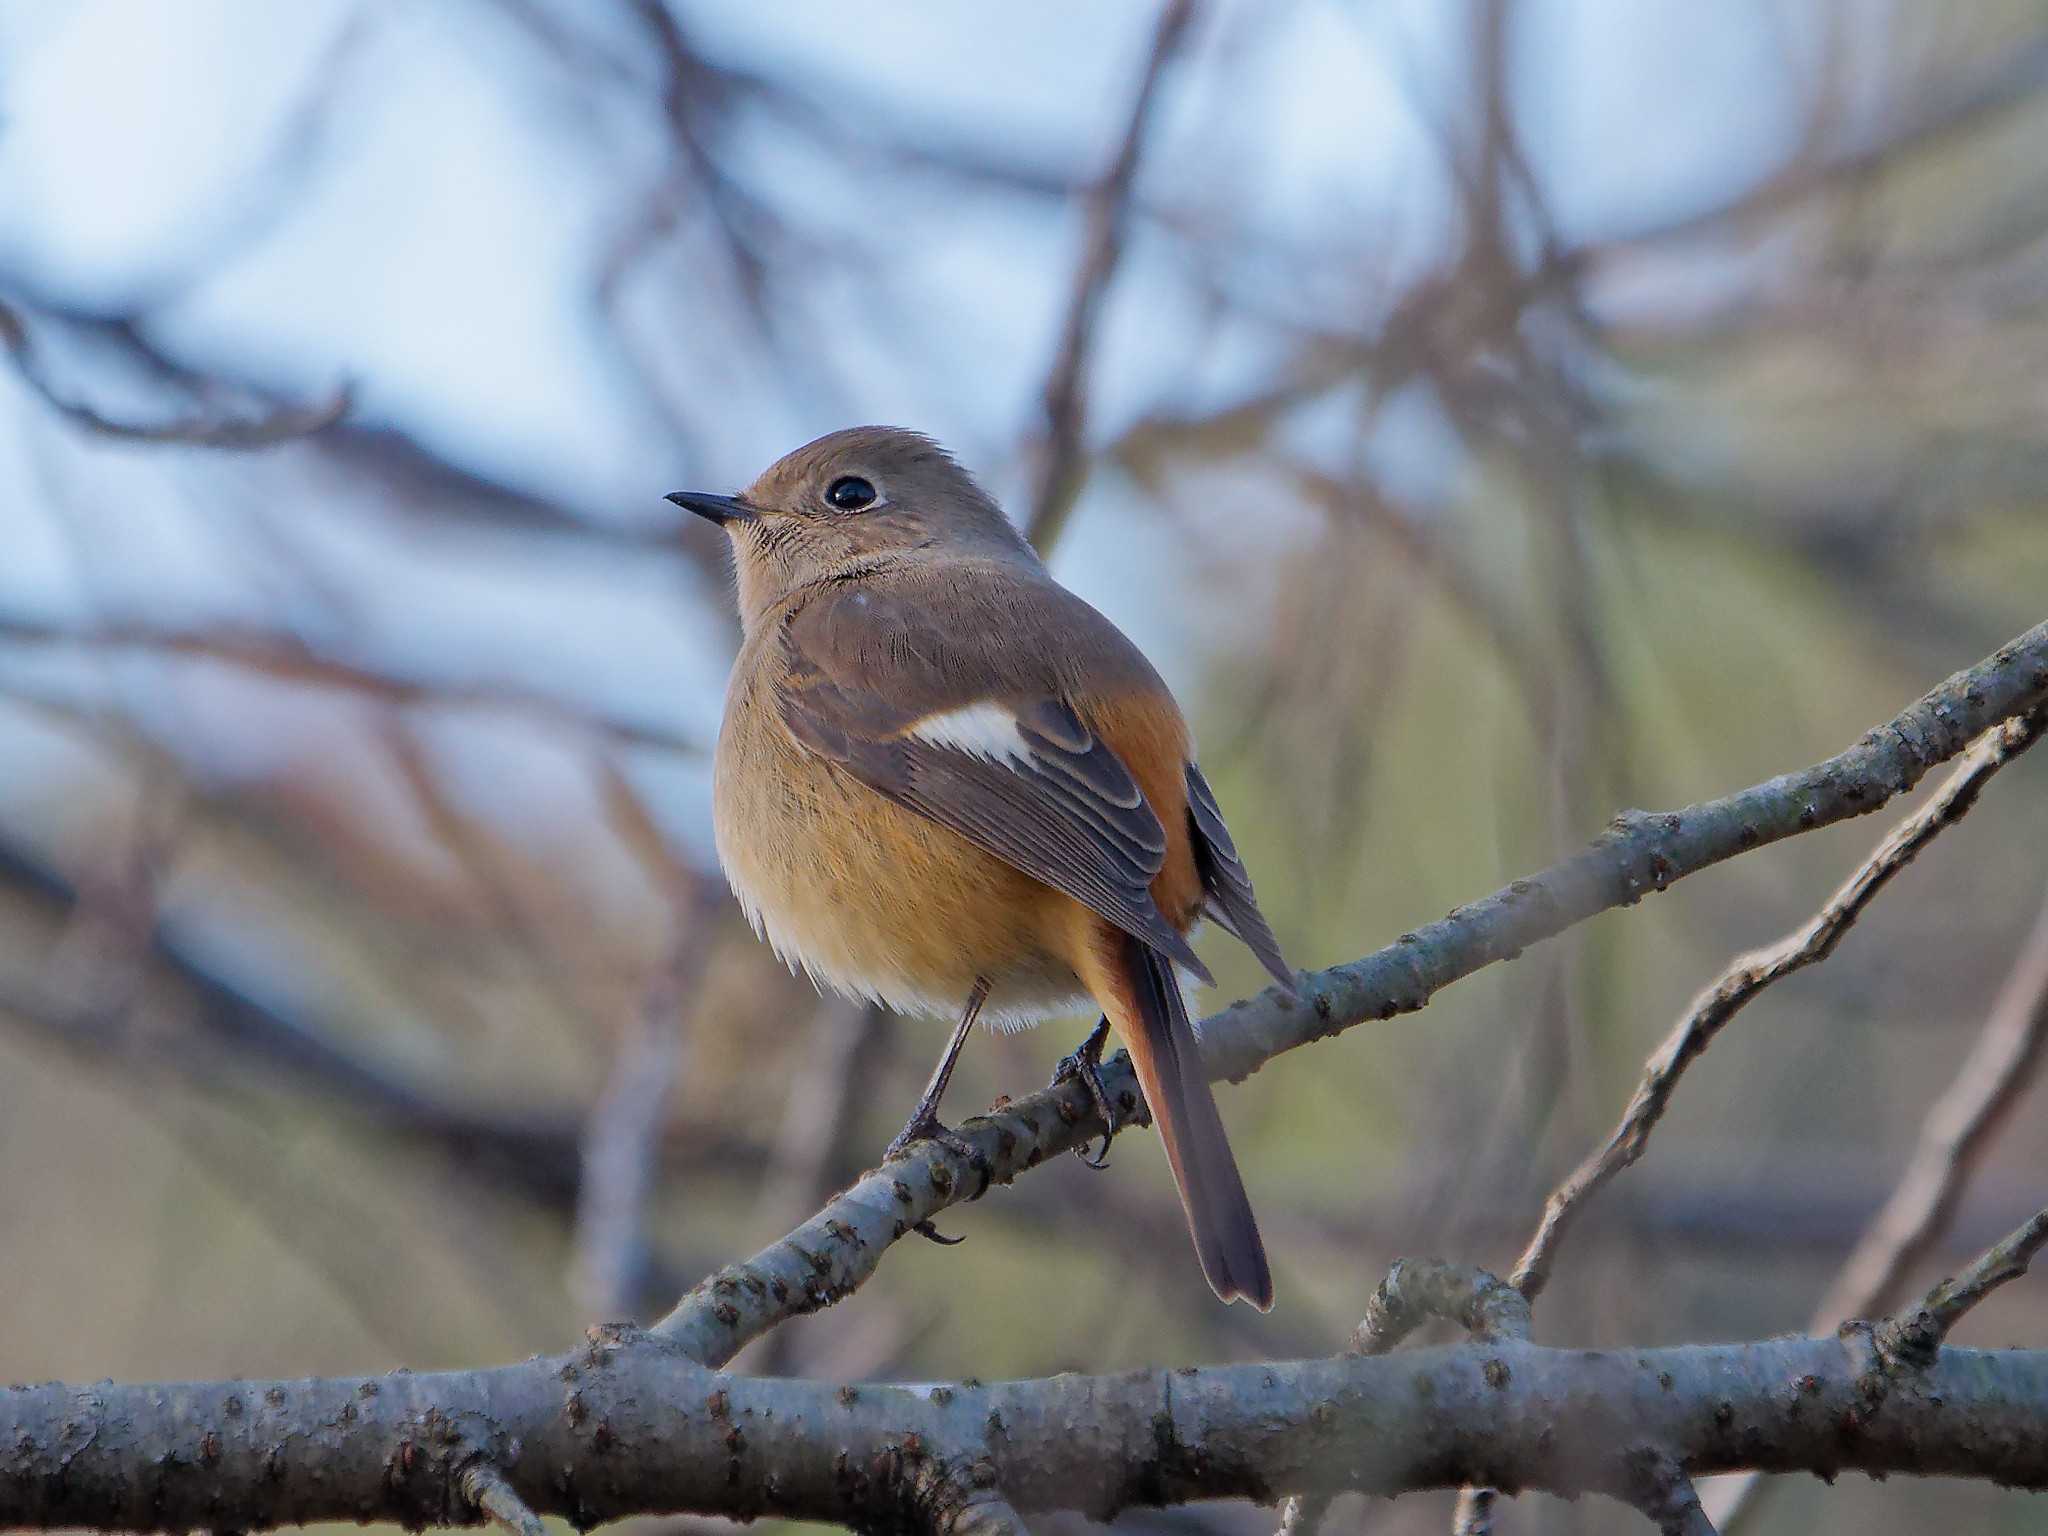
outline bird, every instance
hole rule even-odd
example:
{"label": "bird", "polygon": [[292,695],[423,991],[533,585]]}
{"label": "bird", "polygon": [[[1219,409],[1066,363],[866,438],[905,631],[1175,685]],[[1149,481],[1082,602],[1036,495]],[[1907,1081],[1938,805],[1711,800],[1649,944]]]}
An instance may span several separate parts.
{"label": "bird", "polygon": [[1127,1050],[1166,1152],[1201,1267],[1216,1296],[1270,1310],[1274,1295],[1269,1260],[1202,1063],[1181,972],[1215,984],[1186,935],[1206,915],[1242,941],[1290,995],[1297,987],[1201,769],[1182,713],[1156,669],[1111,620],[1058,582],[996,501],[933,438],[895,427],[836,430],[786,454],[737,495],[679,490],[666,499],[722,528],[732,549],[741,631],[714,758],[713,811],[718,859],[747,919],[784,961],[831,989],[906,1013],[956,1017],[947,1047],[888,1158],[927,1137],[979,1158],[937,1115],[946,1084],[976,1020],[1010,1028],[1089,1008],[1101,1018],[1053,1080],[1082,1079],[1106,1128],[1099,1167],[1120,1124],[1098,1072],[1111,1027]]}

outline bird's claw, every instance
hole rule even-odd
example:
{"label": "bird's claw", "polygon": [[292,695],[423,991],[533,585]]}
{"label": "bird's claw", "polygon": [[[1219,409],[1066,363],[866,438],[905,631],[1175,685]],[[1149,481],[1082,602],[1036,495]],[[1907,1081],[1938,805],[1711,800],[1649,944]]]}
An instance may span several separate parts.
{"label": "bird's claw", "polygon": [[[980,1175],[980,1185],[970,1199],[979,1200],[992,1184],[993,1170],[988,1158],[967,1139],[938,1119],[935,1112],[920,1110],[885,1148],[883,1161],[887,1162],[908,1154],[915,1144],[922,1141],[934,1142],[963,1160]],[[937,1240],[935,1232],[923,1233]]]}
{"label": "bird's claw", "polygon": [[1109,1147],[1121,1127],[1121,1118],[1101,1079],[1099,1067],[1108,1032],[1107,1018],[1101,1020],[1083,1043],[1057,1064],[1050,1085],[1056,1087],[1077,1077],[1089,1093],[1095,1113],[1106,1128],[1099,1151],[1091,1157],[1087,1141],[1075,1148],[1075,1154],[1089,1167],[1098,1171],[1107,1168]]}

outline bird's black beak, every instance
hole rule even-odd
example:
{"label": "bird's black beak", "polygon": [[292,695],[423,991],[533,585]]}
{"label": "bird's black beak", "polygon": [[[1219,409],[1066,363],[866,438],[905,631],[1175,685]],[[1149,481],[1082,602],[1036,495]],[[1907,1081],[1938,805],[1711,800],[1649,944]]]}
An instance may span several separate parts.
{"label": "bird's black beak", "polygon": [[737,498],[701,492],[680,491],[667,494],[665,499],[721,526],[754,521],[758,515],[755,510]]}

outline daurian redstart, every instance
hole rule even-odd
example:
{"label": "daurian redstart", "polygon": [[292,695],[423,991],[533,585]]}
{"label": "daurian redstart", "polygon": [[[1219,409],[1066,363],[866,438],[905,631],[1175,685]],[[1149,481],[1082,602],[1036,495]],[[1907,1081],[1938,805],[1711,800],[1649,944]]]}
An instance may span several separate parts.
{"label": "daurian redstart", "polygon": [[1243,940],[1284,987],[1294,985],[1165,684],[1137,648],[1095,609],[1056,583],[996,503],[931,439],[907,431],[869,427],[835,432],[786,455],[737,497],[678,491],[668,499],[723,526],[735,553],[743,641],[731,678],[715,763],[716,847],[746,915],[782,957],[826,985],[906,1011],[960,1016],[947,1052],[895,1149],[918,1137],[952,1138],[935,1113],[953,1062],[977,1016],[1019,1025],[1095,1003],[1104,1019],[1062,1070],[1084,1078],[1112,1134],[1117,1121],[1096,1072],[1109,1024],[1126,1044],[1166,1149],[1204,1272],[1219,1297],[1272,1305],[1268,1260],[1200,1060],[1178,969],[1214,982],[1184,936],[1205,912]]}

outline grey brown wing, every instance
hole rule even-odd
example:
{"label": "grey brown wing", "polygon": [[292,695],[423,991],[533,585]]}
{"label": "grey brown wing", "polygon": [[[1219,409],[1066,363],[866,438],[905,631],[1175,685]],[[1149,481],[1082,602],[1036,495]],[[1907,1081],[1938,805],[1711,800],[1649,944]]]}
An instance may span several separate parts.
{"label": "grey brown wing", "polygon": [[1259,909],[1250,877],[1235,847],[1210,786],[1197,764],[1189,763],[1186,774],[1197,864],[1208,897],[1212,916],[1249,947],[1260,962],[1291,996],[1297,992],[1294,974],[1283,957],[1277,940]]}
{"label": "grey brown wing", "polygon": [[1065,699],[1047,693],[978,698],[971,682],[975,670],[907,605],[871,592],[819,598],[784,628],[789,664],[782,701],[783,721],[800,743],[842,765],[862,783],[1085,906],[1213,984],[1213,978],[1152,897],[1150,884],[1164,866],[1167,843],[1162,825],[1128,769]]}

